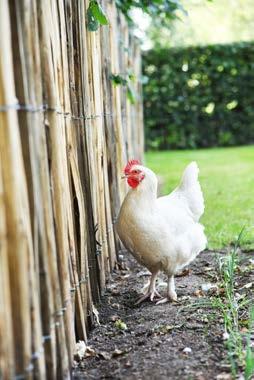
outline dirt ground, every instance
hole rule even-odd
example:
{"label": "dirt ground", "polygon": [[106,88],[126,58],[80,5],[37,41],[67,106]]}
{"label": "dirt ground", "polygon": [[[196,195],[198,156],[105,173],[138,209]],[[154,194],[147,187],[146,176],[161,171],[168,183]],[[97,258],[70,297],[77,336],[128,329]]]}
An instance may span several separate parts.
{"label": "dirt ground", "polygon": [[[218,283],[216,263],[215,257],[224,253],[204,251],[190,267],[189,273],[176,278],[176,289],[178,296],[178,302],[168,303],[160,305],[147,301],[139,305],[134,305],[144,285],[149,279],[148,272],[142,267],[127,253],[123,254],[122,268],[113,272],[112,279],[105,292],[98,310],[100,323],[91,331],[88,343],[91,350],[87,357],[74,366],[73,379],[110,379],[137,380],[141,379],[162,380],[170,379],[179,380],[210,380],[214,379],[221,380],[231,379],[229,366],[225,357],[226,353],[223,340],[223,321],[216,310],[208,305],[202,306],[218,289],[214,288],[208,289],[210,285]],[[166,293],[166,286],[157,288],[162,295]],[[159,283],[165,282],[165,275],[160,274]],[[245,278],[244,284],[252,280]]]}

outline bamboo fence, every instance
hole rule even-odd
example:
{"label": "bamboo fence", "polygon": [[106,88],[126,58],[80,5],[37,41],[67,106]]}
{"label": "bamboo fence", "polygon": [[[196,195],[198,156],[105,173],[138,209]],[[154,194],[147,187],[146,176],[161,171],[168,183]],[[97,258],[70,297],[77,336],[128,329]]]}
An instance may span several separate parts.
{"label": "bamboo fence", "polygon": [[[110,21],[110,25],[102,27],[96,32],[88,31],[86,25],[86,12],[89,0],[0,0],[0,7],[0,357],[0,379],[67,379],[71,377],[71,368],[75,343],[79,340],[86,340],[88,330],[94,319],[94,305],[99,301],[101,292],[116,262],[116,253],[120,245],[114,232],[114,222],[126,189],[120,177],[127,158],[143,158],[143,130],[140,77],[141,59],[138,43],[130,34],[124,17],[118,13],[113,1],[102,1],[102,5]],[[126,96],[126,88],[111,85],[110,74],[126,73],[130,68],[137,78],[133,85],[138,96],[135,104],[131,105]]]}

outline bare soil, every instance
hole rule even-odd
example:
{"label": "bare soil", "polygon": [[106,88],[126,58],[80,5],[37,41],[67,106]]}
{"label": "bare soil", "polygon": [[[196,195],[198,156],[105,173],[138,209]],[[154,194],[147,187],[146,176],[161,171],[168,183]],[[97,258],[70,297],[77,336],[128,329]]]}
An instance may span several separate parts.
{"label": "bare soil", "polygon": [[[100,324],[91,331],[88,343],[91,350],[87,357],[80,362],[75,364],[73,371],[73,379],[110,379],[137,380],[141,379],[162,380],[172,379],[177,380],[195,380],[230,379],[230,369],[226,359],[226,352],[223,337],[223,321],[217,310],[209,306],[209,301],[220,288],[202,289],[208,284],[218,284],[217,269],[215,256],[224,254],[208,251],[204,251],[190,267],[189,273],[176,278],[176,288],[178,296],[178,302],[168,303],[160,305],[147,301],[135,306],[135,302],[141,293],[144,284],[148,282],[148,272],[135,261],[129,254],[125,252],[121,264],[121,268],[115,271],[98,308]],[[239,288],[254,279],[254,275],[248,279],[239,274]],[[166,276],[160,273],[159,282],[166,281]],[[166,286],[158,288],[162,295],[166,292]]]}

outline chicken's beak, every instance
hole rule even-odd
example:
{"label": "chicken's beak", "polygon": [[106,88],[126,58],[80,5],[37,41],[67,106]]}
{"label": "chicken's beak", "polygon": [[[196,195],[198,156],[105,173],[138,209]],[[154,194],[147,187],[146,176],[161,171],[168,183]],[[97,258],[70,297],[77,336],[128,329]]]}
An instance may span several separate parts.
{"label": "chicken's beak", "polygon": [[125,179],[128,178],[128,175],[123,175],[125,176],[121,176],[121,179]]}

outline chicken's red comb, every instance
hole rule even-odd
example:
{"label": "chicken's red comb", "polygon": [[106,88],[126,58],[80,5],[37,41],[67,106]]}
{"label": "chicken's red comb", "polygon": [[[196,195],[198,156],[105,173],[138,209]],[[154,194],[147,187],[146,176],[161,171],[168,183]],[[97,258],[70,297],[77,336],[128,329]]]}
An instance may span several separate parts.
{"label": "chicken's red comb", "polygon": [[140,161],[135,159],[131,159],[133,160],[129,160],[126,166],[125,165],[124,173],[127,174],[129,173],[132,167],[132,166],[137,165],[141,165]]}

